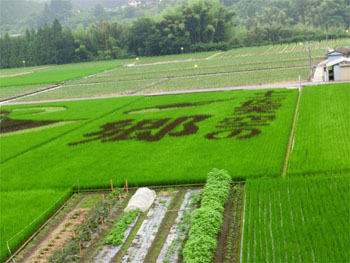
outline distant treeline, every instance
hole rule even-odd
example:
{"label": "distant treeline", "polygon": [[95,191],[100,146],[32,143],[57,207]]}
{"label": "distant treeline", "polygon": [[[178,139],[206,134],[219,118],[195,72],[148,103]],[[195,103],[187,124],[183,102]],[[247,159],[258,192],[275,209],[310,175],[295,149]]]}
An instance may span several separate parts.
{"label": "distant treeline", "polygon": [[[27,30],[25,35],[17,37],[11,37],[7,34],[0,38],[0,68],[9,68],[22,66],[22,62],[26,61],[26,66],[31,66],[47,64],[58,64],[87,61],[133,57],[138,56],[150,56],[180,53],[183,46],[185,52],[193,52],[213,50],[225,50],[236,47],[301,41],[306,40],[320,40],[326,38],[325,32],[318,30],[299,29],[295,27],[287,27],[273,24],[269,26],[257,26],[248,31],[235,32],[233,21],[234,13],[218,3],[209,1],[199,1],[183,4],[174,10],[167,13],[157,20],[145,17],[137,19],[130,25],[121,24],[116,22],[106,22],[101,20],[96,24],[92,24],[85,29],[81,24],[74,31],[69,28],[64,29],[56,18],[51,25],[46,25],[37,29]],[[346,32],[340,33],[327,34],[329,38],[344,37]]]}

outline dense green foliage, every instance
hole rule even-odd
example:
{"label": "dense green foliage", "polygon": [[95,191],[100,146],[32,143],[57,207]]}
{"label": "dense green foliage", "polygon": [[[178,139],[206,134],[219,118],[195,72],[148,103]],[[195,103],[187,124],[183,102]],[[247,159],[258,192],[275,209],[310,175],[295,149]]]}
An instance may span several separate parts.
{"label": "dense green foliage", "polygon": [[139,211],[137,210],[133,210],[131,211],[125,212],[125,213],[119,222],[116,224],[107,237],[106,242],[108,244],[112,244],[115,246],[122,244],[124,237],[125,232],[128,228],[130,224],[134,221],[139,213]]}
{"label": "dense green foliage", "polygon": [[344,84],[334,84],[312,87],[307,87],[303,88],[300,104],[298,117],[294,139],[294,146],[291,153],[288,170],[288,174],[292,175],[299,174],[327,173],[344,172],[350,172],[350,117],[350,86],[348,82]]}
{"label": "dense green foliage", "polygon": [[231,176],[224,170],[213,169],[208,175],[206,184],[203,191],[201,207],[195,210],[191,219],[188,239],[183,249],[184,263],[208,263],[212,261],[213,253],[216,246],[216,239],[221,227],[223,219],[223,214],[224,206],[230,194],[231,186]]}
{"label": "dense green foliage", "polygon": [[[118,20],[103,16],[107,12],[99,5],[95,7],[93,12],[86,15],[74,25],[70,25],[63,30],[61,24],[68,26],[65,22],[74,13],[69,0],[51,0],[50,4],[46,4],[42,14],[38,16],[38,27],[32,25],[32,29],[27,29],[21,36],[11,37],[6,33],[0,38],[1,54],[0,68],[19,67],[24,59],[30,65],[38,65],[58,63],[66,63],[129,57],[138,56],[150,56],[181,53],[181,47],[187,52],[192,52],[216,50],[226,50],[233,47],[252,46],[274,43],[292,43],[297,41],[318,40],[329,38],[346,37],[345,28],[349,27],[346,14],[349,9],[344,0],[338,0],[334,2],[329,0],[309,0],[303,3],[290,1],[272,0],[262,3],[257,1],[247,4],[243,1],[234,2],[224,1],[221,5],[218,1],[204,0],[184,2],[180,5],[174,5],[156,18],[152,16],[139,17],[128,23],[122,23]],[[318,14],[315,19],[314,12]],[[156,3],[160,5],[165,3]]]}
{"label": "dense green foliage", "polygon": [[[8,34],[0,39],[1,68],[16,67],[20,66],[23,60],[27,61],[28,65],[34,65],[77,62],[95,59],[107,59],[124,57],[132,54],[145,56],[178,53],[181,47],[185,48],[186,52],[191,49],[195,50],[210,49],[210,47],[191,47],[194,45],[206,43],[216,43],[229,41],[233,13],[227,11],[221,6],[208,1],[182,5],[175,14],[169,13],[161,20],[156,22],[150,18],[141,18],[133,22],[131,26],[124,26],[115,22],[111,23],[100,21],[97,26],[93,24],[85,30],[81,26],[73,33],[71,29],[63,30],[61,25],[57,19],[53,21],[52,26],[45,25],[37,30],[27,30],[25,36],[10,38]],[[226,48],[224,44],[213,49],[217,49],[221,47]]]}
{"label": "dense green foliage", "polygon": [[350,216],[349,205],[350,195],[349,174],[341,176],[337,175],[325,176],[321,174],[307,177],[294,177],[283,179],[270,179],[266,178],[253,180],[247,180],[246,185],[245,212],[242,254],[241,262],[336,262],[349,262],[350,258],[349,250]]}
{"label": "dense green foliage", "polygon": [[71,190],[63,189],[42,189],[22,190],[19,185],[18,190],[12,191],[0,191],[0,241],[0,259],[2,262],[9,253],[5,242],[9,240],[8,244],[12,252],[48,218],[68,197],[71,193]]}

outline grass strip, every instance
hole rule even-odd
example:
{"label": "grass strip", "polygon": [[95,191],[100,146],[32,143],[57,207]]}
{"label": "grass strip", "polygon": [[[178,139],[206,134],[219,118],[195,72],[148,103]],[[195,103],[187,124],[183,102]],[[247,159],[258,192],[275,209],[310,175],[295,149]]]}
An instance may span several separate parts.
{"label": "grass strip", "polygon": [[295,109],[292,125],[290,134],[287,147],[286,154],[282,169],[281,175],[282,177],[286,177],[286,176],[288,165],[290,155],[293,144],[295,130],[298,114],[300,101],[302,93],[302,89],[299,89],[298,97]]}

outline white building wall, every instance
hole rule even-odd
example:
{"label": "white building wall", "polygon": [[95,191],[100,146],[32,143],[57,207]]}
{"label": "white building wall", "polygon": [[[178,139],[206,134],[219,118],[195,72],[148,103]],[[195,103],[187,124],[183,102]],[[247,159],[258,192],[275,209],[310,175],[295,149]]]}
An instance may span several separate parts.
{"label": "white building wall", "polygon": [[343,66],[340,68],[342,81],[350,81],[350,66]]}
{"label": "white building wall", "polygon": [[334,65],[333,69],[334,71],[334,81],[340,81],[342,80],[341,75],[340,66],[338,65]]}

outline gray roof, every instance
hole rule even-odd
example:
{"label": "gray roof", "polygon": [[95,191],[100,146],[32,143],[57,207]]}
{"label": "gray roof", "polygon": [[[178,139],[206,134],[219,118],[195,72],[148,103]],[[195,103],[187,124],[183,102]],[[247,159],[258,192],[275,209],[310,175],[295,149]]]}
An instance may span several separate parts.
{"label": "gray roof", "polygon": [[335,52],[343,54],[345,56],[350,56],[350,47],[339,47],[333,50],[328,52],[328,55],[333,53]]}

